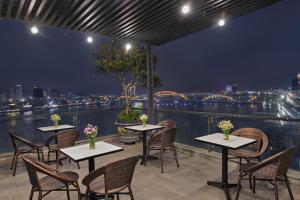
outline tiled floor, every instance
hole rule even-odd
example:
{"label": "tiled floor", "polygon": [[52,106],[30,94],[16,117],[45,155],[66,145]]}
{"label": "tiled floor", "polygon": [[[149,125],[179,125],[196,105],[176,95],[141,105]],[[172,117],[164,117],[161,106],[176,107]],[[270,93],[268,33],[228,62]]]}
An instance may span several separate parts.
{"label": "tiled floor", "polygon": [[[132,187],[134,194],[135,200],[220,200],[225,199],[223,191],[207,185],[205,181],[220,179],[221,173],[221,161],[220,159],[197,153],[179,152],[179,156],[180,168],[177,168],[171,153],[166,153],[165,173],[160,173],[160,165],[159,160],[150,160],[146,166],[137,165],[133,180]],[[31,187],[22,161],[19,162],[19,166],[17,174],[14,178],[9,167],[11,158],[0,160],[0,200],[28,200]],[[249,200],[256,199],[265,200],[274,199],[274,195],[272,185],[258,182],[257,187],[257,193],[253,194],[249,189],[248,182],[245,181],[240,196],[240,200]],[[125,151],[102,157],[96,158],[96,166],[100,166],[113,160],[127,156],[141,153],[141,144],[131,145],[121,145],[117,139],[109,139],[110,142],[124,147]],[[81,162],[81,169],[77,169],[77,165],[73,163],[69,164],[66,160],[60,170],[74,170],[80,174],[81,179],[88,173],[87,162]],[[65,192],[52,192],[43,199],[54,200],[67,199]],[[237,182],[237,167],[235,163],[229,162],[230,176],[230,182]],[[292,186],[293,193],[296,200],[300,200],[300,182],[294,179]],[[280,184],[279,190],[280,200],[289,200],[288,192],[285,185]],[[236,188],[230,189],[231,197],[235,197],[236,192]],[[72,193],[71,199],[77,199],[76,193]],[[120,199],[130,199],[126,195]],[[84,186],[81,186],[81,191],[85,190]],[[33,199],[37,199],[36,195]]]}

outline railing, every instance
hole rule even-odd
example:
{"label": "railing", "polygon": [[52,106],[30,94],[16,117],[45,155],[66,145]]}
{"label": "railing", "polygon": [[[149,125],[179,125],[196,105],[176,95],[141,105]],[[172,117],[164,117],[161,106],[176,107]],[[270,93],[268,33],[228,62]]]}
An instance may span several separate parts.
{"label": "railing", "polygon": [[[50,120],[51,113],[33,113],[30,115],[26,115],[18,113],[10,113],[7,115],[0,115],[0,152],[8,152],[12,150],[12,146],[9,137],[7,133],[8,130],[16,130],[19,135],[26,138],[36,143],[42,143],[49,137],[51,133],[44,133],[37,130],[38,127],[49,126],[54,125]],[[113,109],[106,109],[100,108],[94,107],[96,108],[90,108],[86,110],[72,111],[54,111],[61,116],[61,120],[58,124],[69,124],[75,126],[81,133],[85,126],[89,123],[99,126],[99,131],[98,135],[103,136],[111,134],[116,133],[117,130],[114,124],[117,116],[120,110],[119,108]],[[85,135],[82,133],[79,139],[84,139]]]}
{"label": "railing", "polygon": [[264,157],[267,157],[294,145],[296,146],[295,154],[291,164],[291,168],[299,170],[300,168],[300,120],[298,119],[277,118],[272,116],[260,115],[231,114],[225,113],[199,112],[163,109],[158,109],[157,108],[155,118],[157,122],[163,119],[171,119],[175,120],[178,128],[177,133],[176,141],[185,144],[203,148],[206,149],[220,151],[220,149],[216,147],[195,141],[194,138],[216,132],[221,132],[217,126],[220,120],[231,120],[234,125],[234,130],[245,127],[254,127],[260,129],[268,136],[269,142],[269,147]]}
{"label": "railing", "polygon": [[[195,141],[194,138],[211,133],[219,131],[217,125],[220,120],[227,119],[232,121],[236,129],[244,127],[254,127],[260,129],[265,132],[269,139],[269,147],[265,156],[268,156],[294,145],[296,146],[296,152],[291,165],[291,168],[299,170],[300,150],[300,120],[296,119],[277,118],[272,116],[260,115],[233,114],[223,113],[201,112],[164,109],[157,109],[155,112],[155,121],[159,121],[165,119],[172,119],[176,121],[178,130],[177,134],[176,141],[181,143],[206,149],[219,151],[220,149]],[[15,112],[14,116],[0,115],[0,152],[8,152],[13,150],[6,130],[14,129],[22,136],[36,143],[43,143],[50,134],[39,132],[36,127],[53,125],[50,120],[51,113],[36,113],[27,116],[23,114],[17,115]],[[75,126],[79,130],[83,130],[87,123],[91,123],[99,126],[100,130],[99,135],[102,136],[117,133],[117,130],[114,124],[118,114],[122,110],[118,108],[114,109],[110,108],[106,109],[96,107],[92,109],[76,111],[64,111],[58,112],[62,119],[61,124],[70,124]],[[86,138],[82,133],[81,138]]]}

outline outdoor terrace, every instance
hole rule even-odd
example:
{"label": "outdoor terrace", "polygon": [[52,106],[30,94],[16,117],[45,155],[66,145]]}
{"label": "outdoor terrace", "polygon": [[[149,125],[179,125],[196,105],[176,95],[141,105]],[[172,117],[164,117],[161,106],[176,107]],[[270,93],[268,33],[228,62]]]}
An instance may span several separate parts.
{"label": "outdoor terrace", "polygon": [[[217,188],[206,185],[207,180],[219,180],[221,176],[221,163],[220,154],[215,152],[209,152],[203,149],[177,144],[178,157],[181,168],[177,168],[171,152],[166,154],[165,167],[165,173],[160,173],[160,164],[159,160],[149,160],[146,167],[137,164],[132,183],[132,189],[136,200],[166,200],[170,199],[175,200],[184,199],[197,200],[195,199],[216,200],[225,199],[224,192]],[[19,159],[19,165],[16,176],[11,175],[10,165],[12,157],[7,153],[7,157],[2,157],[0,161],[0,199],[19,200],[28,199],[31,187],[26,170],[22,161]],[[142,149],[141,142],[134,145],[124,145],[119,142],[119,138],[114,136],[103,139],[108,142],[123,147],[124,151],[101,157],[96,158],[96,168],[110,162],[127,156],[136,155],[140,153]],[[258,199],[262,200],[273,199],[274,194],[272,186],[264,182],[258,182],[257,187],[256,194],[252,194],[247,181],[242,182],[243,187],[239,199],[243,200]],[[81,162],[81,169],[77,169],[77,165],[73,163],[69,163],[65,160],[63,165],[58,168],[63,171],[67,170],[76,171],[80,176],[80,184],[82,179],[88,172],[87,161]],[[300,177],[299,173],[290,169],[289,173],[292,190],[295,199],[300,199]],[[229,162],[229,178],[230,182],[237,182],[238,172],[238,165],[233,162]],[[65,192],[54,192],[43,198],[49,200],[66,199]],[[279,184],[279,199],[289,199],[288,193],[284,184]],[[233,199],[238,189],[234,188],[229,191]],[[71,199],[77,199],[76,192],[71,192]],[[85,187],[80,185],[82,193],[85,191]],[[130,199],[125,194],[121,199]],[[38,197],[34,195],[34,200]]]}

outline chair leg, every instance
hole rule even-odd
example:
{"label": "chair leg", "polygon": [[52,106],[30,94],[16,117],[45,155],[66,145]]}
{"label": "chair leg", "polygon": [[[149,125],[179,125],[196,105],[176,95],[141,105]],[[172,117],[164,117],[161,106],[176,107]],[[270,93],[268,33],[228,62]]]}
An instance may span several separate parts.
{"label": "chair leg", "polygon": [[235,200],[238,200],[241,188],[241,184],[242,176],[240,173],[238,181],[238,188]]}
{"label": "chair leg", "polygon": [[47,162],[49,165],[50,161],[50,149],[48,149]]}
{"label": "chair leg", "polygon": [[17,166],[19,153],[17,153],[15,159],[13,170],[13,176],[15,176]]}
{"label": "chair leg", "polygon": [[116,197],[117,195],[117,200],[120,200],[119,194],[117,192]]}
{"label": "chair leg", "polygon": [[172,150],[176,161],[177,167],[179,167],[179,163],[177,158],[177,154],[175,146],[172,146]]}
{"label": "chair leg", "polygon": [[38,200],[41,200],[42,198],[42,192],[40,190],[39,193]]}
{"label": "chair leg", "polygon": [[256,177],[254,175],[253,180],[253,185],[252,192],[255,193],[256,191]]}
{"label": "chair leg", "polygon": [[81,200],[81,194],[79,185],[78,180],[75,184],[77,190],[78,196],[78,200]]}
{"label": "chair leg", "polygon": [[14,165],[16,154],[16,152],[14,152],[14,153],[11,165],[11,170],[12,170]]}
{"label": "chair leg", "polygon": [[291,200],[294,200],[293,194],[291,189],[289,181],[287,176],[285,175],[284,177],[287,188],[289,193],[290,197]]}
{"label": "chair leg", "polygon": [[32,188],[30,194],[29,200],[32,200],[34,191],[34,187],[32,185]]}
{"label": "chair leg", "polygon": [[252,177],[249,173],[249,185],[250,189],[254,189],[252,187]]}
{"label": "chair leg", "polygon": [[279,200],[278,195],[278,186],[276,180],[274,183],[274,190],[275,196],[275,200]]}
{"label": "chair leg", "polygon": [[70,200],[69,187],[67,185],[66,187],[67,199]]}
{"label": "chair leg", "polygon": [[59,162],[59,155],[60,155],[59,151],[56,151],[56,170],[58,168]]}
{"label": "chair leg", "polygon": [[40,151],[41,155],[42,162],[44,162],[44,157],[43,148],[42,148],[38,151]]}
{"label": "chair leg", "polygon": [[75,162],[77,163],[77,168],[80,169],[80,167],[79,162]]}
{"label": "chair leg", "polygon": [[164,150],[162,149],[160,149],[160,154],[161,168],[161,173],[163,173],[163,161],[164,157],[163,159]]}
{"label": "chair leg", "polygon": [[134,200],[134,198],[132,190],[130,185],[128,186],[129,192],[129,193],[131,200]]}

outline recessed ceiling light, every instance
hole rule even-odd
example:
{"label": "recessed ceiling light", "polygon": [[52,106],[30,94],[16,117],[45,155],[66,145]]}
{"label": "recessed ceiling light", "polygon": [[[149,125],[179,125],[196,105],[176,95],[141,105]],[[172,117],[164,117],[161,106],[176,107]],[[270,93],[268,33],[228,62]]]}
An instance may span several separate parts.
{"label": "recessed ceiling light", "polygon": [[223,19],[221,19],[218,21],[218,25],[222,27],[223,26],[224,26],[226,22],[225,19],[221,18]]}
{"label": "recessed ceiling light", "polygon": [[36,26],[32,26],[30,30],[32,34],[36,34],[40,31],[39,30]]}
{"label": "recessed ceiling light", "polygon": [[90,36],[88,36],[86,40],[88,43],[92,43],[93,42],[93,38]]}
{"label": "recessed ceiling light", "polygon": [[129,43],[128,42],[125,46],[126,51],[129,51],[132,47],[133,46]]}
{"label": "recessed ceiling light", "polygon": [[182,6],[181,11],[183,14],[188,14],[190,11],[190,5],[186,4]]}

